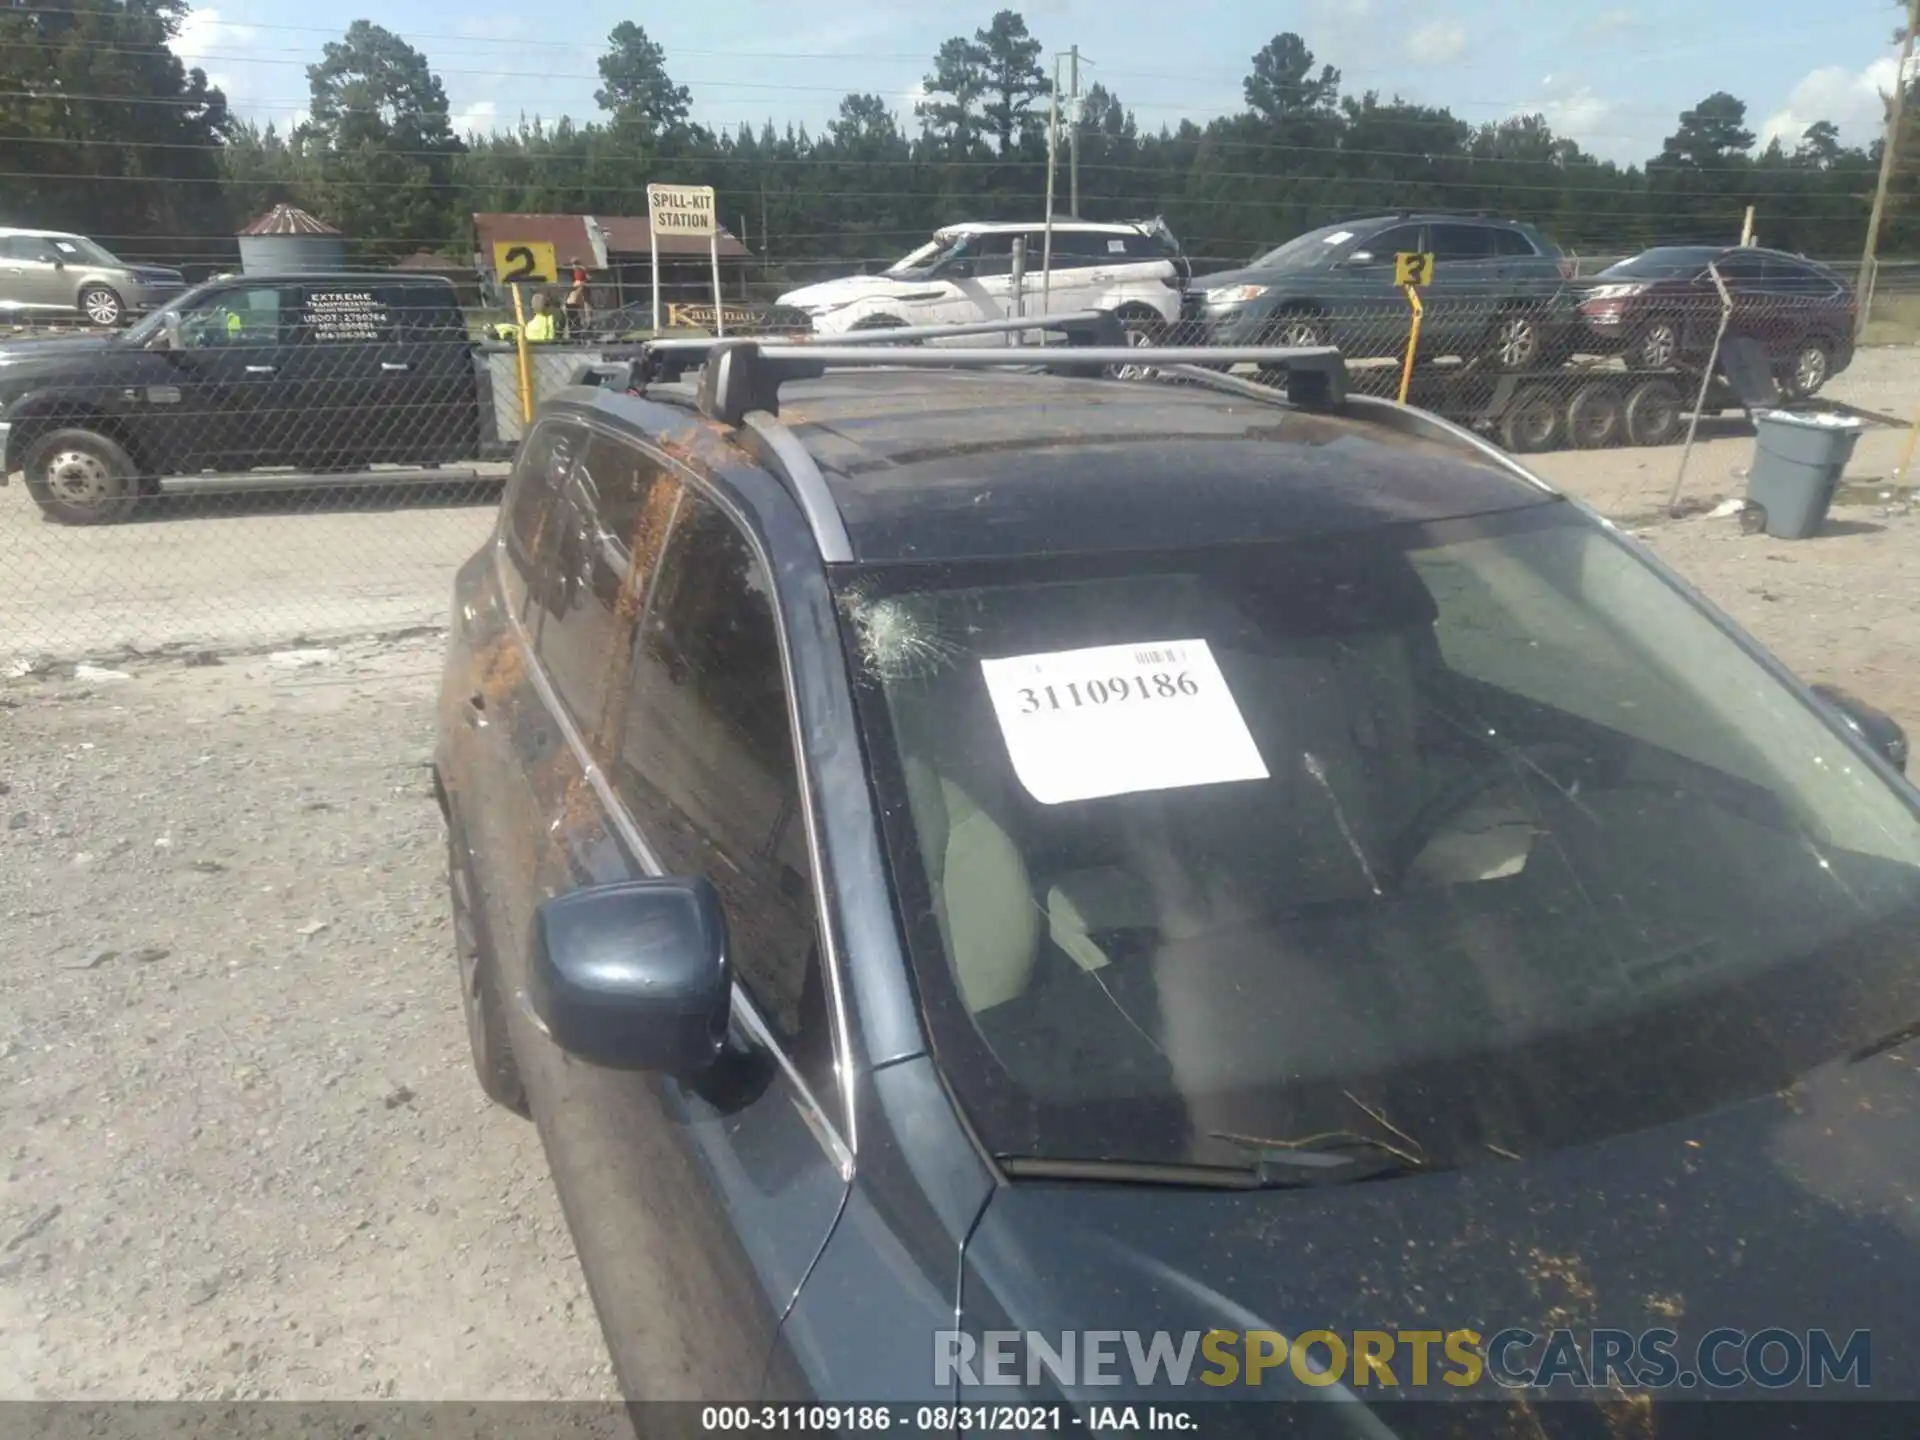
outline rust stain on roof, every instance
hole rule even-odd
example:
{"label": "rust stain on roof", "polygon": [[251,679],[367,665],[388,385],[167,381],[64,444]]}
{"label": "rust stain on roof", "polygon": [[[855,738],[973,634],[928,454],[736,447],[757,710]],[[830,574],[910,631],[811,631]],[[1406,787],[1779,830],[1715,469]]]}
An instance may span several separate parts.
{"label": "rust stain on roof", "polygon": [[[558,265],[589,264],[593,254],[585,215],[516,213],[475,213],[473,218],[482,254],[490,257],[495,244],[553,244]],[[645,216],[598,216],[593,217],[605,235],[609,256],[647,256],[653,252],[649,222]],[[658,240],[661,255],[705,257],[708,253],[707,238],[663,233]],[[719,255],[738,259],[752,252],[722,226],[717,237]]]}

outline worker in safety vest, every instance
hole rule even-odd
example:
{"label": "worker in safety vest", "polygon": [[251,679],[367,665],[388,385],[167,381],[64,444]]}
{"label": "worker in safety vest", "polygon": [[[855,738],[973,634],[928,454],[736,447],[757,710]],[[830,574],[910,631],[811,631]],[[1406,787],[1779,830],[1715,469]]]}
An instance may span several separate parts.
{"label": "worker in safety vest", "polygon": [[543,292],[537,292],[532,299],[533,316],[526,322],[525,338],[528,343],[550,343],[556,341],[558,337],[556,318],[552,312],[548,296]]}

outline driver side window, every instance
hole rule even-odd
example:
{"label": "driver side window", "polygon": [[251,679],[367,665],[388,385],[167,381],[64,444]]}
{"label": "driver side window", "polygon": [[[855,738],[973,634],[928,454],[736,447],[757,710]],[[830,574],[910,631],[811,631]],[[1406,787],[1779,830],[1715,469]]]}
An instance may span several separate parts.
{"label": "driver side window", "polygon": [[27,236],[14,236],[0,242],[0,256],[19,262],[55,265],[61,258],[50,242],[42,238]]}
{"label": "driver side window", "polygon": [[181,346],[186,349],[201,349],[239,345],[276,345],[281,339],[281,288],[277,286],[257,286],[225,291],[209,298],[206,303],[182,316],[179,333]]}

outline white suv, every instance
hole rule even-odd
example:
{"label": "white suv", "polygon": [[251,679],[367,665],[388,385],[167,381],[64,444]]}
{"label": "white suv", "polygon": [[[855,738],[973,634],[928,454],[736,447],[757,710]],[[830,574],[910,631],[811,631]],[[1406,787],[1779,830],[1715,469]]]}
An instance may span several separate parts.
{"label": "white suv", "polygon": [[[945,324],[1009,318],[1016,314],[1012,277],[1014,240],[1026,240],[1021,314],[1034,315],[1096,309],[1116,312],[1132,334],[1145,338],[1179,319],[1182,288],[1189,268],[1172,236],[1160,222],[1100,223],[1055,220],[1052,230],[1051,272],[1044,274],[1045,226],[1031,223],[965,223],[938,230],[930,240],[880,274],[847,277],[803,287],[780,296],[778,303],[809,314],[816,334],[833,335],[872,328]],[[991,343],[996,336],[962,343]]]}

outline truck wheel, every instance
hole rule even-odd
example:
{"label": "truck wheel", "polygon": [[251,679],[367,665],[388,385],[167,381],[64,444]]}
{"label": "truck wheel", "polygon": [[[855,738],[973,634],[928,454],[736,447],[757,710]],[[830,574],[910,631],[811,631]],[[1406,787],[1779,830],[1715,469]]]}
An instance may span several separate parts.
{"label": "truck wheel", "polygon": [[124,518],[139,497],[139,479],[134,461],[121,445],[104,435],[89,430],[70,428],[51,431],[35,440],[28,449],[23,467],[30,496],[49,518],[70,525],[100,524]]}
{"label": "truck wheel", "polygon": [[89,286],[77,297],[80,310],[91,324],[104,328],[115,328],[121,323],[124,313],[123,303],[115,291],[105,286]]}
{"label": "truck wheel", "polygon": [[1554,448],[1562,434],[1562,412],[1550,390],[1542,386],[1530,386],[1518,391],[1498,423],[1502,447],[1515,454],[1536,453]]}
{"label": "truck wheel", "polygon": [[1628,443],[1637,446],[1656,446],[1670,443],[1680,432],[1684,401],[1678,388],[1666,379],[1644,381],[1629,392],[1622,410]]}
{"label": "truck wheel", "polygon": [[1613,387],[1605,385],[1586,385],[1577,389],[1567,406],[1566,423],[1568,437],[1574,448],[1585,449],[1605,448],[1621,442],[1624,426],[1624,410],[1622,398]]}

